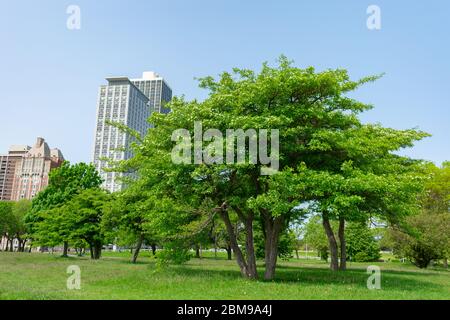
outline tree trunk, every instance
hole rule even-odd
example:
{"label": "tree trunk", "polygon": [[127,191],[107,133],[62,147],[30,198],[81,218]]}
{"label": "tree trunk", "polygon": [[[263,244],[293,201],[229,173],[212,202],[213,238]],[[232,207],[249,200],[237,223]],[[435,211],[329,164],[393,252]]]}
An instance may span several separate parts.
{"label": "tree trunk", "polygon": [[254,218],[252,214],[250,214],[245,222],[246,234],[246,246],[247,258],[248,270],[252,276],[252,278],[256,279],[258,275],[257,273],[256,258],[254,246],[253,224],[253,220]]}
{"label": "tree trunk", "polygon": [[341,217],[340,216],[339,223],[339,227],[338,234],[340,245],[340,270],[346,270],[346,250],[345,231],[345,219]]}
{"label": "tree trunk", "polygon": [[443,263],[444,268],[448,268],[448,259],[446,258],[444,258]]}
{"label": "tree trunk", "polygon": [[232,260],[232,250],[230,245],[228,243],[228,246],[226,248],[227,254],[227,258],[228,260]]}
{"label": "tree trunk", "polygon": [[134,264],[136,263],[138,256],[144,240],[144,235],[145,234],[141,233],[138,238],[136,245],[136,247],[133,254],[131,262]]}
{"label": "tree trunk", "polygon": [[200,255],[200,249],[198,244],[196,244],[195,247],[195,258],[201,259],[199,258],[201,258]]}
{"label": "tree trunk", "polygon": [[331,261],[330,266],[331,270],[336,271],[339,269],[338,259],[337,244],[335,237],[328,218],[324,213],[322,219],[322,220],[325,231],[328,239],[330,250]]}
{"label": "tree trunk", "polygon": [[151,248],[153,256],[155,256],[156,252],[156,245],[155,244],[151,244]]}
{"label": "tree trunk", "polygon": [[17,237],[17,241],[18,245],[17,248],[17,252],[20,252],[21,250],[21,238],[19,237]]}
{"label": "tree trunk", "polygon": [[19,252],[24,252],[25,248],[25,244],[26,240],[21,239],[19,242]]}
{"label": "tree trunk", "polygon": [[242,276],[251,279],[256,279],[258,274],[252,274],[249,270],[248,266],[246,262],[243,254],[237,242],[236,234],[235,233],[234,228],[230,220],[227,210],[222,207],[219,213],[221,217],[225,224],[228,235],[229,235],[230,243],[236,257],[236,260],[240,269]]}
{"label": "tree trunk", "polygon": [[88,245],[90,246],[90,255],[91,259],[94,259],[94,249],[92,244]]}
{"label": "tree trunk", "polygon": [[63,252],[62,257],[68,257],[68,242],[66,241],[64,241],[63,246]]}
{"label": "tree trunk", "polygon": [[99,242],[95,242],[92,247],[93,247],[93,254],[91,256],[92,259],[96,260],[100,259],[101,255],[102,248],[102,244]]}
{"label": "tree trunk", "polygon": [[264,276],[265,280],[272,280],[275,274],[276,264],[278,256],[278,246],[279,236],[282,228],[283,222],[283,217],[281,216],[274,218],[267,214],[265,217],[265,224],[264,222],[265,230],[265,274]]}

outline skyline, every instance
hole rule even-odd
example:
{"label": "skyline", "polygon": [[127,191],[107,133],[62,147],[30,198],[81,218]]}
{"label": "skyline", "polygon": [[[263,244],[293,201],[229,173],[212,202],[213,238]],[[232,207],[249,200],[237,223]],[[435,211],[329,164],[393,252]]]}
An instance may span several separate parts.
{"label": "skyline", "polygon": [[[165,78],[177,96],[184,94],[187,99],[204,98],[207,92],[198,88],[194,78],[217,74],[235,67],[258,69],[265,60],[272,64],[283,53],[299,67],[315,66],[319,70],[339,67],[348,69],[353,79],[374,74],[387,73],[382,79],[361,88],[351,96],[374,105],[374,109],[362,115],[363,122],[376,122],[398,129],[417,128],[433,134],[404,153],[411,157],[432,160],[437,164],[450,159],[448,120],[450,116],[449,64],[450,44],[443,42],[450,28],[445,22],[445,14],[450,8],[450,4],[440,1],[424,4],[399,1],[394,4],[387,1],[350,1],[345,7],[320,1],[313,3],[286,1],[281,5],[273,2],[256,7],[256,2],[240,3],[236,1],[209,3],[203,0],[192,3],[173,1],[168,3],[148,2],[91,2],[83,0],[54,2],[48,1],[37,7],[31,6],[31,1],[8,2],[0,14],[0,37],[5,47],[0,64],[3,76],[0,80],[1,94],[0,110],[2,115],[2,136],[0,140],[0,153],[6,153],[10,145],[25,144],[41,136],[60,149],[71,163],[91,161],[95,127],[96,99],[99,86],[106,84],[106,77],[127,75],[131,78],[138,78],[144,70],[153,70]],[[368,30],[366,26],[366,8],[373,3],[381,7],[382,30]],[[66,8],[72,4],[80,5],[81,13],[81,30],[66,29]]]}

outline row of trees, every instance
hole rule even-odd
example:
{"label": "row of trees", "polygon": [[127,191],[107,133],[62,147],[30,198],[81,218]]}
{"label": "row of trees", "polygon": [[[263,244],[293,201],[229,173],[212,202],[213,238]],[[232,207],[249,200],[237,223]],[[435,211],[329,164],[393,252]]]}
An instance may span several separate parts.
{"label": "row of trees", "polygon": [[[372,106],[348,98],[348,94],[362,85],[374,81],[379,77],[369,77],[354,81],[342,69],[317,72],[312,68],[302,69],[294,67],[284,56],[275,68],[264,64],[260,73],[245,69],[234,69],[232,73],[224,72],[217,81],[211,77],[200,79],[200,86],[209,90],[209,95],[203,102],[174,98],[170,104],[171,114],[154,113],[150,119],[152,126],[145,138],[119,123],[110,123],[135,138],[131,146],[134,157],[126,161],[110,162],[110,170],[135,174],[125,176],[139,176],[135,180],[123,178],[128,187],[118,194],[108,194],[99,189],[100,177],[92,166],[84,164],[71,165],[67,163],[50,174],[50,186],[35,198],[30,212],[25,219],[31,240],[42,245],[64,244],[65,255],[69,244],[81,252],[89,246],[92,259],[100,258],[102,245],[107,243],[136,244],[132,261],[136,261],[143,243],[164,248],[159,255],[162,261],[183,262],[189,258],[189,250],[207,244],[226,249],[230,260],[232,251],[243,277],[258,279],[257,258],[263,258],[265,263],[264,279],[273,279],[278,257],[290,254],[297,239],[292,230],[309,216],[313,216],[307,228],[323,231],[317,235],[317,247],[324,259],[329,253],[331,270],[345,270],[347,258],[354,261],[377,259],[377,249],[369,223],[376,221],[406,233],[405,222],[420,213],[426,202],[423,189],[430,176],[430,166],[421,161],[398,155],[397,151],[429,135],[416,129],[397,130],[360,122],[358,115]],[[256,138],[252,129],[279,129],[279,150],[267,156],[279,159],[279,171],[272,175],[263,175],[267,170],[266,162],[249,162],[249,144],[244,151],[239,149],[233,136],[220,141],[210,137],[204,140],[202,150],[177,149],[191,155],[191,160],[180,164],[172,161],[173,147],[181,141],[173,141],[173,133],[181,128],[193,133],[195,121],[202,121],[203,130],[213,128],[225,133],[227,129],[242,130],[248,141]],[[223,163],[218,156],[231,145],[234,154],[245,154],[246,162]],[[217,160],[212,163],[194,164],[194,156]],[[446,203],[436,210],[448,215],[448,193]],[[197,137],[192,137],[183,142],[187,146]]]}

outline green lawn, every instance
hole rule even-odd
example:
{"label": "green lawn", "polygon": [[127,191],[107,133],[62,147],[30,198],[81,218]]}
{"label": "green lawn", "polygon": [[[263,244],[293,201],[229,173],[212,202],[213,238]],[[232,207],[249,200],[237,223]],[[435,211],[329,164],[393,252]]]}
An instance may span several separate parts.
{"label": "green lawn", "polygon": [[[158,271],[148,252],[144,252],[139,264],[133,265],[128,262],[129,252],[115,253],[106,253],[100,261],[92,261],[86,257],[62,258],[56,255],[33,253],[14,253],[0,252],[0,299],[450,299],[450,272],[441,268],[421,270],[409,264],[396,262],[378,263],[382,271],[381,290],[368,290],[366,286],[367,277],[366,270],[368,263],[350,263],[348,271],[333,273],[327,269],[327,263],[315,260],[302,260],[280,261],[275,281],[270,282],[245,280],[241,278],[235,262],[224,260],[222,252],[216,260],[210,252],[202,259],[194,259],[182,266],[173,266]],[[81,269],[81,290],[67,290],[66,285],[67,275],[66,270],[68,265],[78,265]]]}

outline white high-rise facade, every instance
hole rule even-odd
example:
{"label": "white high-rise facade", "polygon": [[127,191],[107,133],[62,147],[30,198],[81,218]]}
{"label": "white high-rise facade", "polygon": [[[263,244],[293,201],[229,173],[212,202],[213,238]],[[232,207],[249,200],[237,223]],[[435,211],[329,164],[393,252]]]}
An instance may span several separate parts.
{"label": "white high-rise facade", "polygon": [[152,110],[158,112],[163,113],[167,113],[170,111],[164,107],[167,102],[171,100],[172,96],[172,90],[167,84],[161,76],[154,72],[150,71],[151,72],[144,72],[141,79],[131,79],[131,82],[143,93],[144,93],[149,100],[149,104]]}
{"label": "white high-rise facade", "polygon": [[150,126],[147,120],[152,111],[166,113],[170,110],[163,107],[172,97],[172,91],[163,78],[153,72],[144,72],[142,79],[133,79],[131,80],[127,77],[112,77],[106,78],[109,84],[100,86],[97,104],[97,117],[93,155],[93,163],[103,179],[102,187],[111,192],[119,191],[123,189],[124,184],[121,179],[124,174],[116,172],[109,172],[105,169],[109,167],[108,160],[116,161],[129,159],[132,155],[129,149],[131,141],[131,137],[112,126],[107,123],[107,121],[119,122],[137,131],[143,136],[145,135]]}

